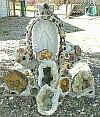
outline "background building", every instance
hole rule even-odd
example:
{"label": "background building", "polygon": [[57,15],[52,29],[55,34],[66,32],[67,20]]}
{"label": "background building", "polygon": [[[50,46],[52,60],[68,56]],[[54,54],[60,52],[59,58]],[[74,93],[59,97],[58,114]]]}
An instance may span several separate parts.
{"label": "background building", "polygon": [[8,15],[8,0],[0,0],[0,18],[3,17],[9,16]]}

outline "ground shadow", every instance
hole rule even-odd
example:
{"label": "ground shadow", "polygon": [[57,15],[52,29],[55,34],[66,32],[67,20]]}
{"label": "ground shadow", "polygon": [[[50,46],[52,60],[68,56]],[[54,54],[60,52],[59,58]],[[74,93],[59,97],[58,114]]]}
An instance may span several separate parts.
{"label": "ground shadow", "polygon": [[78,27],[77,27],[65,22],[63,22],[64,24],[64,30],[66,33],[70,33],[82,31],[86,31],[82,29],[81,29]]}

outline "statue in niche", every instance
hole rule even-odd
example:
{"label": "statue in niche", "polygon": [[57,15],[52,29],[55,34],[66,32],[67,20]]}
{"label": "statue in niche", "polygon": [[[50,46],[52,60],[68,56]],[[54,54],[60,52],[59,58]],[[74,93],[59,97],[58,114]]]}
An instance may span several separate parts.
{"label": "statue in niche", "polygon": [[[33,51],[33,53],[36,53],[36,55],[40,52],[46,49],[50,52],[52,53],[54,59],[55,57],[58,53],[59,49],[59,44],[58,44],[60,41],[60,33],[62,36],[63,29],[61,29],[62,27],[62,23],[60,19],[56,17],[53,13],[53,9],[47,4],[42,5],[44,6],[39,6],[39,12],[40,16],[30,21],[30,23],[27,27],[27,31],[26,35],[27,43]],[[59,30],[58,28],[59,26]]]}
{"label": "statue in niche", "polygon": [[56,57],[56,55],[58,48],[58,33],[57,26],[53,23],[47,20],[40,19],[34,26],[32,30],[32,44],[33,50],[36,54],[37,53],[45,49],[46,49],[52,53],[54,57],[55,55]]}

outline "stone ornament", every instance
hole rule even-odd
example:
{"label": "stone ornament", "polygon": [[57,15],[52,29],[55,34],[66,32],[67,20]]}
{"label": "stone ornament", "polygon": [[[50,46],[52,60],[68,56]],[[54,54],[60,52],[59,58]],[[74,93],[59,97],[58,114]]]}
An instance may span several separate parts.
{"label": "stone ornament", "polygon": [[67,61],[63,61],[63,62],[60,69],[60,75],[64,77],[65,75],[65,78],[68,74],[68,72],[72,67],[72,63],[71,63]]}
{"label": "stone ornament", "polygon": [[76,56],[81,56],[81,51],[82,51],[80,47],[77,45],[74,46]]}
{"label": "stone ornament", "polygon": [[94,87],[94,78],[89,67],[87,63],[83,62],[79,62],[75,64],[72,69],[69,70],[69,72],[72,77],[71,87],[71,91],[74,93],[76,93],[77,97],[79,97],[83,95],[83,96],[87,96],[94,97],[95,92]]}
{"label": "stone ornament", "polygon": [[34,66],[33,62],[34,64],[33,60],[34,62],[35,55],[32,54],[34,53],[30,50],[29,49],[26,43],[26,40],[23,39],[19,41],[19,45],[16,49],[16,51],[14,55],[15,57],[15,62],[18,63],[27,68],[31,68],[30,69]]}
{"label": "stone ornament", "polygon": [[64,96],[68,94],[70,92],[71,88],[71,81],[69,77],[62,77],[59,79],[58,90],[59,90],[61,95]]}
{"label": "stone ornament", "polygon": [[16,62],[21,63],[19,64],[24,64],[24,62],[27,63],[26,59],[27,60],[28,60],[27,53],[27,47],[25,45],[24,47],[20,47],[16,49]]}
{"label": "stone ornament", "polygon": [[41,18],[46,20],[46,19],[50,18],[50,17],[53,13],[53,9],[50,5],[49,7],[47,3],[43,4],[45,5],[39,6],[39,14],[41,17]]}
{"label": "stone ornament", "polygon": [[11,71],[9,71],[9,72],[5,78],[4,79],[4,80],[6,83],[8,87],[11,91],[15,91],[17,95],[18,94],[21,94],[26,88],[28,84],[28,80],[26,76],[22,73],[15,70]]}
{"label": "stone ornament", "polygon": [[59,104],[58,99],[59,101],[59,95],[60,95],[58,91],[56,90],[58,89],[53,89],[49,86],[47,84],[43,86],[40,90],[37,96],[36,101],[37,99],[37,104],[38,112],[42,114],[43,115],[51,115],[56,111]]}
{"label": "stone ornament", "polygon": [[[43,69],[49,67],[51,68],[51,72],[53,79],[50,83],[50,86],[55,86],[59,78],[58,71],[55,61],[49,60],[46,60],[42,61],[42,62],[39,66],[38,70],[39,74],[38,79],[38,83],[39,87],[42,87],[43,85],[42,81],[44,77],[44,74]],[[46,76],[46,77],[50,77],[48,76],[50,75]]]}
{"label": "stone ornament", "polygon": [[46,49],[42,50],[44,51],[39,52],[39,58],[38,56],[39,60],[45,60],[43,59],[47,60],[51,60],[52,58],[52,53],[50,52]]}

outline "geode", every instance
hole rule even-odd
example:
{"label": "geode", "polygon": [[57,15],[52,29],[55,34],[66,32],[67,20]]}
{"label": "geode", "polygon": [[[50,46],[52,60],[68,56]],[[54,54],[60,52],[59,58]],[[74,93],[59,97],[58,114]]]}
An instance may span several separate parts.
{"label": "geode", "polygon": [[40,90],[37,96],[36,101],[37,99],[38,112],[42,114],[43,115],[52,115],[57,109],[59,103],[58,102],[60,93],[59,95],[59,93],[56,89],[52,89],[51,87],[46,84],[46,85],[43,86]]}
{"label": "geode", "polygon": [[43,84],[48,84],[50,87],[50,83],[53,79],[53,75],[51,73],[51,68],[49,67],[45,67],[47,68],[43,68],[44,76],[42,80]]}
{"label": "geode", "polygon": [[89,67],[87,63],[83,62],[79,62],[75,64],[74,64],[72,69],[69,70],[69,73],[72,77],[71,87],[71,91],[77,94],[77,96],[82,96],[82,95],[86,96],[90,96],[91,97],[92,96],[93,98],[95,94],[94,83],[94,78]]}
{"label": "geode", "polygon": [[66,95],[70,92],[71,88],[71,82],[69,77],[61,77],[59,80],[58,89],[62,95]]}
{"label": "geode", "polygon": [[14,91],[18,94],[19,94],[25,90],[28,84],[28,80],[26,76],[22,73],[18,71],[14,70],[10,71],[9,72],[7,75],[4,79],[4,80],[7,85],[9,90]]}

